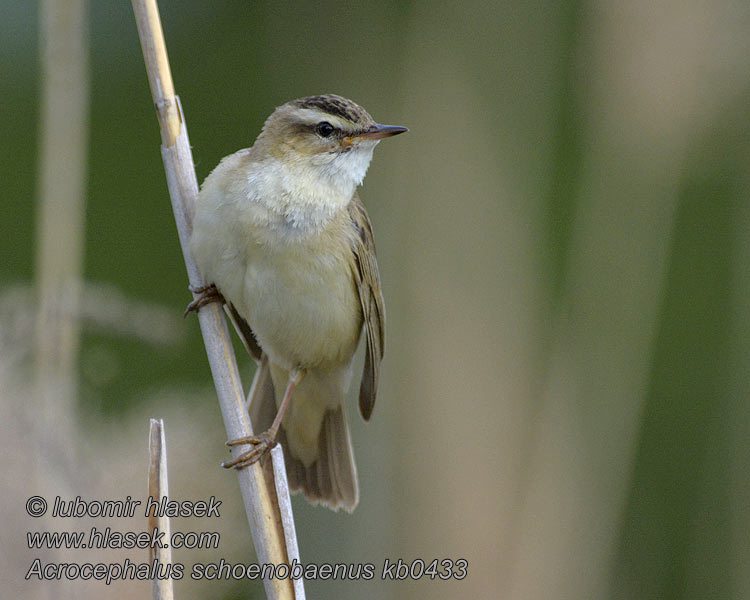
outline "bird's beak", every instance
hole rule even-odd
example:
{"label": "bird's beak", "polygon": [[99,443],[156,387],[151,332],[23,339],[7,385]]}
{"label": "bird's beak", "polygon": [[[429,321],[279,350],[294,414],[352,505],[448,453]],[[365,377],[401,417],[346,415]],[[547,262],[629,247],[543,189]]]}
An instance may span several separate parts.
{"label": "bird's beak", "polygon": [[365,132],[352,136],[347,136],[342,139],[343,145],[349,146],[356,140],[377,140],[393,136],[402,133],[407,132],[409,128],[398,126],[375,124]]}
{"label": "bird's beak", "polygon": [[407,132],[408,128],[400,126],[374,124],[368,131],[357,136],[356,137],[373,140],[374,139],[381,139],[393,136],[402,133]]}

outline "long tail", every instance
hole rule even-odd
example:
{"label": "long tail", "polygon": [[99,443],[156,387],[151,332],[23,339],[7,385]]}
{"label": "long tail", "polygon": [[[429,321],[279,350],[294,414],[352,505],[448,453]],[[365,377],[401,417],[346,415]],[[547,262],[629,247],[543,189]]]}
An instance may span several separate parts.
{"label": "long tail", "polygon": [[[350,512],[356,507],[359,497],[356,469],[348,425],[342,404],[336,408],[324,410],[318,438],[317,458],[308,465],[292,453],[288,437],[291,433],[282,426],[277,437],[283,446],[289,486],[292,492],[302,492],[312,504],[320,503],[334,510],[342,508]],[[258,385],[250,411],[254,431],[259,432],[269,428],[277,411],[276,398],[268,361],[264,360],[258,368],[268,370],[259,374]],[[291,400],[292,404],[306,401],[304,384],[297,389]],[[309,423],[309,427],[315,427],[318,423]]]}

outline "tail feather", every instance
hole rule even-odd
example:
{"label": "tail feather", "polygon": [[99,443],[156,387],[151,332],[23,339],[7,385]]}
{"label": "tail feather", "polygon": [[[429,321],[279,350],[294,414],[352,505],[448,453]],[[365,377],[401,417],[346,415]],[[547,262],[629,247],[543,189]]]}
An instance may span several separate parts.
{"label": "tail feather", "polygon": [[[283,447],[289,485],[291,492],[302,492],[311,503],[315,504],[319,503],[335,510],[343,508],[349,512],[353,511],[358,502],[359,494],[356,469],[349,430],[343,405],[325,411],[320,429],[317,458],[308,466],[291,453],[287,432],[282,425],[277,438]],[[254,431],[259,432],[269,428],[277,411],[273,382],[269,370],[268,362],[264,359],[259,368],[267,370],[259,375],[258,386],[250,411]],[[296,401],[294,395],[290,402]]]}
{"label": "tail feather", "polygon": [[259,433],[270,428],[276,414],[275,391],[270,369],[270,364],[267,357],[263,356],[258,368],[253,384],[256,388],[251,390],[250,396],[252,399],[249,409],[249,413],[254,432]]}
{"label": "tail feather", "polygon": [[286,431],[282,429],[279,435],[281,444],[284,448],[288,480],[291,491],[303,493],[312,504],[320,503],[334,510],[342,508],[350,512],[356,507],[359,497],[356,466],[354,460],[349,431],[344,413],[343,406],[326,411],[320,433],[318,458],[308,467],[303,462],[290,454]]}

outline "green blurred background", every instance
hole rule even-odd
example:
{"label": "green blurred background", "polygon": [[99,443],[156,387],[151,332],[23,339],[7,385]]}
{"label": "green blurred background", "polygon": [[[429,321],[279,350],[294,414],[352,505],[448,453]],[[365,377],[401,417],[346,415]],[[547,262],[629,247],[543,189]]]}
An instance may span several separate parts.
{"label": "green blurred background", "polygon": [[[384,559],[467,558],[469,576],[461,581],[307,581],[309,598],[740,599],[750,598],[750,41],[750,3],[729,1],[631,2],[274,2],[163,0],[160,7],[175,83],[184,108],[199,181],[226,155],[251,144],[272,108],[292,98],[333,91],[363,104],[378,121],[411,127],[410,133],[380,145],[361,193],[373,222],[388,313],[388,336],[381,391],[371,423],[365,425],[349,406],[363,498],[353,515],[331,513],[294,498],[302,562],[383,564]],[[88,529],[92,523],[31,519],[23,508],[31,494],[97,499],[145,495],[148,416],[165,418],[170,463],[170,492],[176,498],[221,498],[221,521],[174,520],[172,530],[222,531],[220,550],[175,552],[178,562],[252,562],[254,557],[234,475],[217,467],[226,456],[223,430],[196,319],[179,319],[189,295],[159,151],[160,140],[130,2],[95,0],[86,9],[89,90],[82,289],[73,311],[82,336],[73,346],[74,374],[58,388],[73,391],[70,401],[51,402],[33,386],[38,279],[42,87],[40,6],[63,11],[73,0],[37,3],[0,0],[3,98],[0,221],[0,377],[4,451],[2,596],[30,598],[149,597],[149,582],[27,582],[22,579],[38,552],[27,549],[26,530]],[[191,582],[188,577],[176,584],[176,598],[262,598],[258,582]],[[48,561],[148,561],[144,552],[52,552]],[[93,525],[140,529],[146,524],[127,519]],[[240,357],[248,387],[252,364]],[[70,148],[64,143],[51,151],[64,157]]]}

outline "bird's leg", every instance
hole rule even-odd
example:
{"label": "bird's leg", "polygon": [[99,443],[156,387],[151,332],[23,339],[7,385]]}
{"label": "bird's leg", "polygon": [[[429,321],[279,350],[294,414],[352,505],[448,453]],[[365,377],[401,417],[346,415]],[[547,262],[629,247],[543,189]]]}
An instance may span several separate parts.
{"label": "bird's leg", "polygon": [[189,303],[182,317],[187,317],[190,312],[196,312],[205,305],[214,302],[226,303],[226,302],[223,296],[218,290],[214,284],[197,287],[189,286],[190,291],[195,294],[199,294],[199,296]]}
{"label": "bird's leg", "polygon": [[304,371],[295,368],[290,373],[284,396],[273,422],[269,429],[259,434],[226,441],[226,446],[251,445],[251,449],[241,454],[237,458],[222,463],[223,468],[243,468],[256,462],[275,446],[277,434],[289,405],[293,392],[304,376]]}

